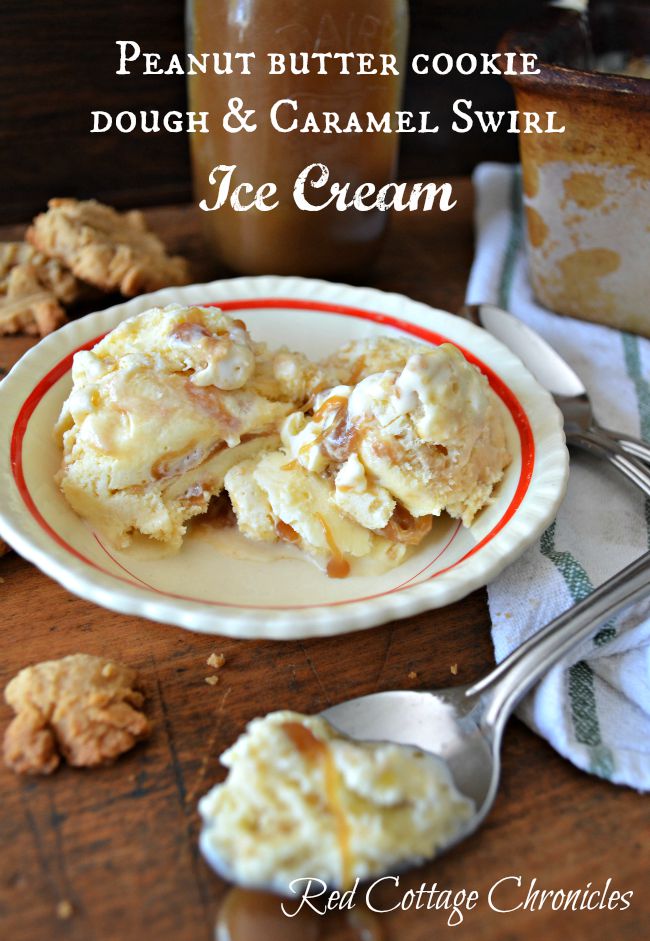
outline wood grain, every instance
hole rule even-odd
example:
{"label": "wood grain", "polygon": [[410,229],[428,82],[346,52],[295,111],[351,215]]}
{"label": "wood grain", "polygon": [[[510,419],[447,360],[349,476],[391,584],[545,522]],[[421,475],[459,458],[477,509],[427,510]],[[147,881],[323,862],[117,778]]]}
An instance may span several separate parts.
{"label": "wood grain", "polygon": [[[119,658],[139,668],[148,695],[147,710],[154,723],[154,736],[112,767],[93,771],[62,770],[49,779],[22,779],[0,768],[0,913],[3,937],[18,941],[65,938],[74,941],[118,941],[141,938],[182,941],[212,938],[215,916],[226,889],[198,856],[196,798],[224,775],[217,758],[253,716],[282,707],[311,712],[350,696],[391,688],[422,688],[471,681],[490,668],[493,658],[484,590],[443,610],[342,637],[294,642],[247,642],[199,635],[106,611],[73,596],[13,553],[0,560],[0,612],[4,637],[0,686],[27,663],[80,651]],[[647,800],[579,772],[514,719],[504,741],[502,786],[494,809],[482,831],[452,854],[402,878],[399,891],[385,891],[384,906],[394,905],[407,889],[436,882],[440,888],[479,890],[482,900],[452,935],[464,941],[544,940],[561,933],[578,941],[637,941],[647,935]],[[470,186],[466,180],[454,182],[460,205],[443,220],[434,214],[398,217],[370,282],[452,310],[461,303],[472,251]],[[542,889],[601,888],[610,876],[616,889],[635,892],[628,911],[532,912],[493,913],[485,899],[491,884],[508,875],[522,876],[524,891],[502,890],[503,907],[517,905],[533,877]],[[195,211],[182,207],[149,212],[152,224],[173,249],[190,252],[202,277],[212,273],[199,245]],[[409,910],[380,917],[387,941],[427,941],[448,931],[444,911]],[[206,685],[206,659],[215,650],[228,658],[217,686]],[[0,340],[0,365],[7,366],[30,343],[19,338]],[[335,920],[325,922],[326,937],[340,941],[349,937]],[[66,921],[57,917],[57,904],[69,900],[73,913]],[[0,706],[1,726],[10,719],[9,708]]]}

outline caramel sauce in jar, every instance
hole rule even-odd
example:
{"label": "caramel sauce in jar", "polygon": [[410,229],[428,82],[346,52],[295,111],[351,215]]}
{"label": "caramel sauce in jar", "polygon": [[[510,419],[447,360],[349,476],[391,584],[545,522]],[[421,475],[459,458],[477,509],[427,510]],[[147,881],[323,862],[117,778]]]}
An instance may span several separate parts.
{"label": "caramel sauce in jar", "polygon": [[[233,270],[248,274],[295,274],[311,276],[335,276],[362,271],[372,260],[382,240],[388,212],[375,208],[366,211],[352,207],[341,211],[332,204],[317,212],[298,208],[292,196],[295,182],[301,171],[315,163],[325,164],[330,176],[323,188],[314,189],[307,183],[305,193],[312,205],[321,205],[328,200],[332,183],[350,184],[346,202],[363,182],[379,188],[395,178],[398,138],[392,119],[393,132],[323,133],[323,112],[336,113],[343,129],[354,112],[364,128],[368,111],[378,119],[400,108],[408,27],[408,0],[252,0],[216,3],[211,0],[188,0],[188,51],[199,57],[204,53],[227,52],[234,54],[255,52],[246,75],[237,63],[232,74],[219,75],[210,70],[187,77],[191,110],[209,113],[208,132],[190,134],[195,193],[198,200],[214,206],[222,174],[210,185],[209,175],[216,166],[235,166],[231,187],[248,182],[256,191],[262,184],[275,183],[278,192],[266,201],[280,204],[269,212],[256,207],[236,212],[228,199],[217,209],[201,212],[206,238],[215,255]],[[230,133],[222,126],[230,98],[241,98],[244,110],[254,110],[255,131]],[[323,75],[317,60],[308,59],[308,74],[291,74],[290,53],[356,54],[344,67],[339,59],[324,60]],[[290,100],[277,119],[284,128],[296,121],[296,129],[285,133],[272,127],[271,106],[282,99]],[[272,54],[285,54],[284,74],[269,74]],[[377,69],[377,74],[359,74],[359,53],[373,56],[367,67]],[[394,55],[398,74],[384,73],[382,55]],[[301,131],[310,112],[314,114],[321,132]],[[321,172],[313,170],[308,180],[316,180]]]}
{"label": "caramel sauce in jar", "polygon": [[357,902],[352,910],[343,912],[329,912],[325,915],[321,915],[305,907],[290,917],[284,914],[281,907],[282,902],[291,914],[299,902],[292,902],[269,892],[234,888],[226,894],[218,914],[214,934],[215,941],[327,941],[332,938],[343,941],[385,941],[385,935],[378,916],[370,911],[362,902]]}
{"label": "caramel sauce in jar", "polygon": [[[293,917],[285,916],[281,908],[282,898],[269,892],[234,888],[227,894],[218,914],[214,935],[215,941],[318,941],[321,936],[320,916],[306,908]],[[286,903],[287,910],[291,910],[290,903]]]}

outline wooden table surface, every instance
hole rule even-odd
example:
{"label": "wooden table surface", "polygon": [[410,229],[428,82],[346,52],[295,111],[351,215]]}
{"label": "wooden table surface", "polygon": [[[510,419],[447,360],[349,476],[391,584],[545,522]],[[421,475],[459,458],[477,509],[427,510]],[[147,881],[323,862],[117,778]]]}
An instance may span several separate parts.
{"label": "wooden table surface", "polygon": [[[310,713],[354,695],[395,688],[426,688],[475,680],[494,664],[484,589],[447,608],[374,629],[335,638],[289,642],[251,642],[196,635],[177,628],[112,613],[77,598],[13,553],[0,559],[0,608],[3,634],[0,685],[26,664],[81,651],[122,660],[140,669],[154,730],[151,739],[110,767],[87,771],[63,768],[49,778],[23,778],[0,768],[0,935],[12,941],[44,939],[193,941],[212,938],[216,914],[228,887],[208,869],[197,850],[196,798],[223,776],[218,756],[252,717],[283,707]],[[381,897],[386,908],[399,904],[407,889],[436,882],[439,888],[480,892],[478,905],[452,933],[457,939],[548,939],[553,931],[578,939],[640,939],[647,936],[648,805],[640,795],[579,772],[515,719],[509,726],[504,742],[502,785],[494,808],[482,830],[450,855],[401,878],[399,889],[391,887]],[[466,179],[453,182],[459,205],[451,214],[397,214],[370,284],[454,311],[461,304],[472,255],[471,189]],[[532,879],[540,889],[602,888],[609,877],[618,891],[635,891],[627,911],[530,911],[521,906]],[[202,253],[195,209],[182,207],[148,211],[151,224],[172,247],[194,259],[197,279],[214,275]],[[450,931],[445,910],[409,909],[380,916],[385,941],[424,941]],[[22,337],[0,339],[0,366],[6,369],[32,342]],[[215,650],[228,658],[217,686],[206,685],[206,659]],[[498,890],[498,907],[516,909],[510,913],[492,912],[486,899],[491,885],[508,876],[521,876],[522,889],[511,879]],[[352,938],[339,918],[321,920],[324,938]],[[7,725],[11,710],[0,705],[0,723]],[[5,228],[0,239],[22,234],[20,228]]]}

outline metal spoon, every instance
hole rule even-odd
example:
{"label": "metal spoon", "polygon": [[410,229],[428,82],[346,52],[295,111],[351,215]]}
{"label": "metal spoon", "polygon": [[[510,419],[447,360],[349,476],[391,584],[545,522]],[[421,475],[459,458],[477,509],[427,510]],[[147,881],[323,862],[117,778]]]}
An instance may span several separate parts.
{"label": "metal spoon", "polygon": [[[327,709],[320,714],[344,735],[362,741],[380,741],[415,746],[438,756],[447,764],[458,790],[474,801],[475,813],[452,840],[435,851],[437,856],[478,829],[492,805],[498,788],[500,769],[500,747],[505,724],[518,702],[544,674],[582,640],[621,609],[640,599],[650,591],[650,556],[648,552],[597,589],[588,597],[558,617],[523,644],[483,679],[472,685],[431,691],[387,691],[353,699]],[[236,874],[210,841],[208,829],[204,827],[200,840],[201,850],[212,867],[229,882],[238,882]],[[394,871],[408,868],[401,864]],[[414,865],[423,861],[413,859]]]}
{"label": "metal spoon", "polygon": [[537,333],[513,315],[492,304],[465,305],[460,312],[461,316],[482,327],[506,345],[518,356],[533,375],[553,396],[564,417],[564,426],[568,444],[579,447],[599,457],[606,459],[646,494],[650,497],[650,480],[646,469],[640,462],[650,463],[650,445],[634,436],[604,428],[596,420],[588,393],[582,381],[569,364]]}
{"label": "metal spoon", "polygon": [[475,813],[453,840],[437,852],[442,852],[473,833],[482,822],[493,804],[500,777],[500,747],[505,724],[519,701],[551,667],[613,615],[648,594],[650,587],[650,555],[650,551],[602,585],[585,599],[556,618],[512,653],[484,678],[471,685],[425,692],[411,691],[392,691],[373,694],[348,701],[325,710],[321,715],[341,732],[352,738],[367,741],[389,741],[418,747],[441,757],[448,766],[458,789],[475,802]]}

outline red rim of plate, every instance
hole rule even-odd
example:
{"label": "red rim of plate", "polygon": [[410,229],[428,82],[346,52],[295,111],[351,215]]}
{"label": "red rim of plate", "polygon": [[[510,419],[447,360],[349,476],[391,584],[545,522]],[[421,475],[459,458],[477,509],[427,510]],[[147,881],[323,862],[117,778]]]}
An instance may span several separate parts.
{"label": "red rim of plate", "polygon": [[[456,346],[468,361],[479,368],[510,413],[519,433],[521,449],[521,472],[515,492],[504,514],[487,535],[453,564],[433,574],[427,582],[454,568],[484,547],[504,528],[522,503],[531,481],[535,462],[534,438],[527,415],[516,396],[497,374],[470,351],[441,334],[389,315],[348,306],[288,298],[252,298],[208,303],[203,306],[215,306],[226,312],[242,311],[248,309],[291,309],[349,316],[389,326],[435,345],[448,342]],[[164,597],[204,605],[237,609],[294,610],[354,604],[403,591],[413,587],[413,581],[437,560],[431,560],[424,569],[402,584],[383,592],[364,597],[309,605],[246,605],[198,599],[163,591],[148,584],[126,570],[130,578],[125,578],[99,565],[81,553],[60,536],[44,518],[34,502],[25,480],[22,456],[24,438],[32,415],[44,396],[71,368],[74,355],[78,352],[91,349],[107,334],[102,334],[84,343],[61,360],[38,382],[21,407],[13,427],[10,451],[11,466],[15,484],[27,510],[38,524],[55,543],[85,564],[103,574],[141,590],[152,591]],[[95,534],[96,541],[116,565],[125,568],[114,559]],[[458,526],[443,551],[447,549],[458,531]]]}

